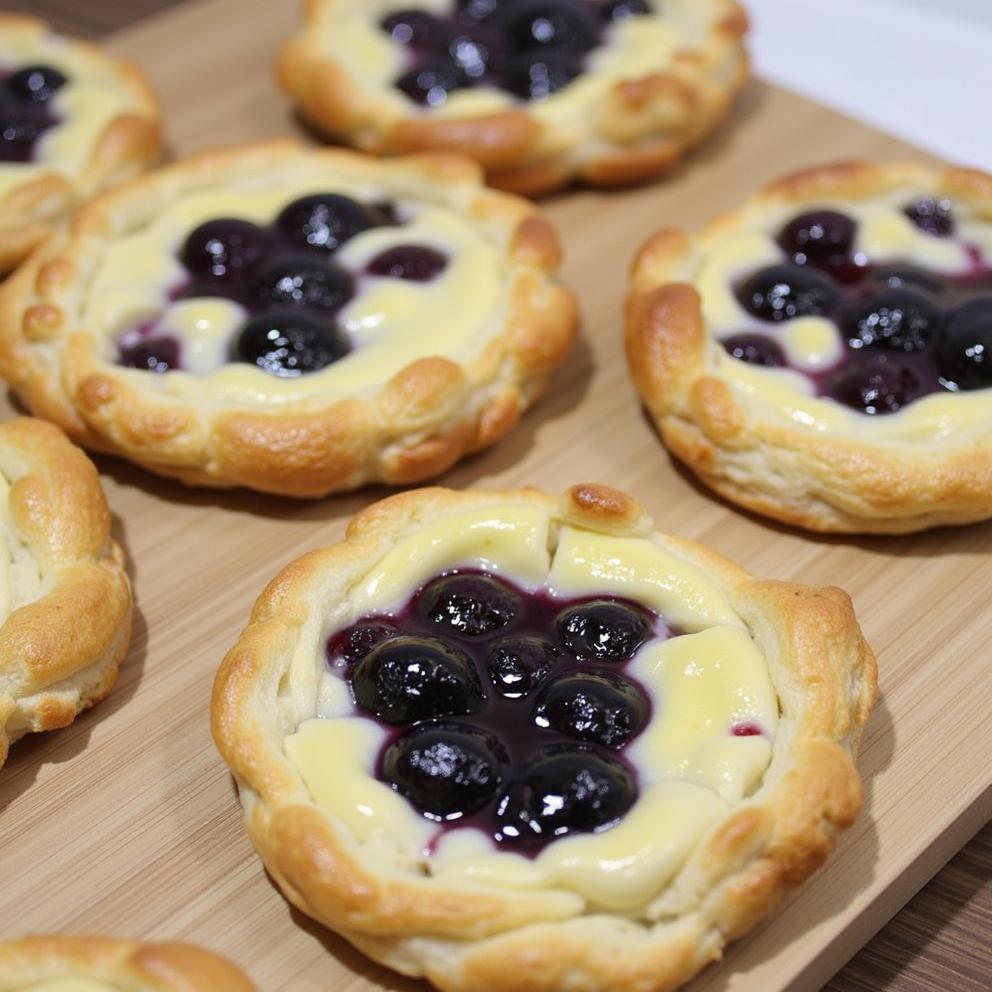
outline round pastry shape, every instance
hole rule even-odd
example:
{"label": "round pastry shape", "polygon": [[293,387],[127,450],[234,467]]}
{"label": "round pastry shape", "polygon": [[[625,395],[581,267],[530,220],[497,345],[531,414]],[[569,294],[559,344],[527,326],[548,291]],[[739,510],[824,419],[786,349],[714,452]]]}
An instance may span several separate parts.
{"label": "round pastry shape", "polygon": [[0,992],[258,992],[241,971],[224,959],[195,946],[179,943],[146,943],[98,937],[49,936],[45,935],[0,942]]}
{"label": "round pastry shape", "polygon": [[31,410],[62,425],[75,440],[192,484],[247,487],[308,498],[377,481],[405,484],[431,477],[501,437],[543,391],[571,345],[577,320],[574,296],[553,280],[560,258],[556,234],[528,201],[484,188],[477,165],[453,156],[425,155],[383,162],[340,150],[305,150],[290,142],[272,142],[190,158],[90,201],[0,290],[0,370]]}
{"label": "round pastry shape", "polygon": [[5,762],[10,744],[27,733],[62,728],[110,692],[129,643],[131,624],[131,594],[121,549],[110,536],[111,518],[98,474],[90,460],[53,425],[26,417],[0,424],[0,740],[0,766]]}
{"label": "round pastry shape", "polygon": [[558,499],[531,489],[491,494],[431,489],[404,493],[373,505],[352,520],[343,543],[308,554],[286,568],[258,599],[249,625],[219,670],[212,706],[213,736],[237,780],[249,833],[268,870],[291,902],[384,964],[453,992],[558,992],[563,988],[671,990],[682,984],[767,913],[784,893],[820,865],[862,804],[862,787],[852,759],[875,695],[875,664],[844,592],[757,580],[700,546],[656,533],[641,507],[620,491],[579,485]]}
{"label": "round pastry shape", "polygon": [[157,103],[141,71],[134,64],[110,57],[94,45],[56,35],[44,22],[32,17],[4,13],[0,15],[0,271],[9,270],[21,261],[79,201],[144,169],[157,158],[162,144]]}
{"label": "round pastry shape", "polygon": [[303,32],[285,45],[279,63],[280,80],[306,120],[329,136],[382,155],[439,149],[468,154],[484,165],[491,184],[533,196],[578,180],[603,187],[640,180],[664,171],[719,124],[747,77],[746,16],[733,0],[309,0]]}
{"label": "round pastry shape", "polygon": [[721,495],[756,512],[817,531],[900,533],[985,519],[992,510],[992,177],[969,170],[850,163],[814,169],[777,181],[730,216],[719,219],[697,238],[667,229],[647,241],[634,266],[626,320],[626,351],[636,386],[670,450]]}

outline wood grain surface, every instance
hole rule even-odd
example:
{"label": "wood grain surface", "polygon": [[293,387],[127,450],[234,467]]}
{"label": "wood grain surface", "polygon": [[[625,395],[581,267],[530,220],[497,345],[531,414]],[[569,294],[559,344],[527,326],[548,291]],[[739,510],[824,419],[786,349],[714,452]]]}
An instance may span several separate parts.
{"label": "wood grain surface", "polygon": [[[619,194],[573,193],[548,205],[567,245],[566,277],[583,298],[584,339],[550,395],[501,446],[450,473],[449,485],[484,487],[530,483],[556,489],[583,478],[621,484],[641,498],[665,529],[707,542],[760,575],[846,586],[880,660],[882,698],[866,734],[860,766],[868,781],[867,810],[828,866],[784,909],[692,985],[693,992],[818,989],[992,814],[992,742],[986,725],[992,706],[986,631],[992,524],[907,538],[844,540],[806,537],[733,511],[702,491],[666,457],[635,401],[619,352],[619,306],[628,262],[639,241],[662,223],[697,227],[771,176],[828,158],[868,156],[886,160],[921,156],[896,141],[784,92],[754,83],[731,124],[664,183]],[[302,551],[337,538],[348,516],[382,491],[303,505],[255,496],[186,491],[119,462],[101,460],[119,538],[129,551],[139,606],[134,644],[114,696],[67,730],[19,742],[0,778],[0,936],[49,929],[197,940],[243,963],[265,992],[427,988],[387,974],[290,909],[266,878],[245,837],[232,786],[209,740],[206,702],[215,666],[244,623],[252,600],[276,569]],[[112,39],[112,46],[144,64],[162,90],[174,153],[298,130],[271,82],[272,52],[294,23],[296,5],[252,0],[204,0],[142,23]],[[833,991],[988,992],[992,972],[992,832],[987,828],[826,986]],[[164,0],[128,3],[48,1],[7,5],[49,16],[62,28],[94,36],[171,4]]]}

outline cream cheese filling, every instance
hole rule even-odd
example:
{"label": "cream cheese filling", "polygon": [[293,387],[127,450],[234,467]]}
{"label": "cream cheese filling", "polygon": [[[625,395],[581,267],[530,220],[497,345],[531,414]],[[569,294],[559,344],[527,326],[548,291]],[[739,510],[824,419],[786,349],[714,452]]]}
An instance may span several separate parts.
{"label": "cream cheese filling", "polygon": [[[487,232],[443,205],[399,201],[406,224],[372,229],[353,238],[334,254],[334,262],[358,276],[356,295],[339,313],[339,322],[353,350],[324,369],[294,378],[275,377],[252,365],[227,361],[230,346],[247,315],[243,306],[215,296],[169,302],[167,293],[187,278],[177,255],[186,236],[200,223],[213,218],[236,217],[267,226],[290,201],[312,193],[332,191],[367,201],[390,194],[344,174],[321,180],[298,178],[280,184],[278,189],[215,190],[187,195],[164,209],[147,226],[115,240],[106,251],[90,285],[83,312],[84,323],[98,339],[104,361],[114,362],[119,335],[145,322],[154,322],[155,333],[172,334],[182,342],[185,369],[159,374],[123,368],[118,372],[169,397],[205,396],[217,403],[270,405],[357,395],[382,385],[412,361],[437,354],[462,364],[474,360],[505,326],[507,269],[501,249]],[[448,258],[447,268],[428,284],[358,274],[381,251],[400,244],[415,244],[437,249]]]}
{"label": "cream cheese filling", "polygon": [[28,65],[43,64],[58,69],[67,77],[67,83],[55,94],[50,106],[60,122],[41,136],[36,146],[36,160],[28,163],[0,163],[0,196],[27,182],[53,172],[71,178],[81,173],[88,165],[96,142],[109,123],[120,114],[137,108],[135,97],[119,80],[109,66],[72,42],[57,35],[28,35],[19,33],[0,35],[0,71],[11,72]]}
{"label": "cream cheese filling", "polygon": [[[555,887],[576,892],[592,906],[635,915],[643,911],[684,862],[709,827],[759,787],[768,764],[778,719],[778,702],[764,658],[723,593],[699,569],[654,539],[610,538],[566,525],[553,535],[547,512],[531,505],[501,505],[492,509],[474,510],[435,521],[399,543],[355,585],[324,623],[311,621],[292,661],[289,678],[296,699],[310,698],[312,710],[297,713],[296,729],[285,738],[284,749],[313,799],[360,844],[399,865],[452,882],[522,890]],[[374,762],[387,733],[379,724],[356,714],[346,682],[323,663],[323,645],[328,634],[369,613],[389,612],[402,606],[417,587],[438,572],[454,567],[483,568],[506,576],[529,590],[543,589],[563,599],[586,594],[615,595],[642,600],[683,633],[643,645],[628,669],[647,689],[655,711],[648,726],[625,752],[638,770],[640,794],[633,808],[614,827],[598,833],[568,836],[551,843],[532,859],[502,850],[484,833],[470,828],[441,830],[374,775]],[[736,737],[730,730],[737,722],[757,725],[762,735]]]}
{"label": "cream cheese filling", "polygon": [[701,295],[704,320],[714,339],[707,358],[713,372],[731,384],[745,408],[782,418],[791,424],[826,435],[860,435],[875,441],[935,440],[985,424],[992,414],[992,397],[989,390],[932,393],[913,401],[898,412],[881,416],[867,416],[828,398],[816,396],[813,382],[797,370],[751,366],[730,356],[717,342],[725,336],[755,330],[769,335],[782,346],[788,358],[806,371],[815,372],[834,366],[844,352],[838,327],[824,317],[804,317],[774,325],[755,319],[740,305],[732,290],[736,283],[764,266],[786,261],[775,240],[777,233],[794,215],[808,210],[833,209],[849,214],[858,224],[855,256],[873,264],[908,263],[946,274],[968,274],[975,262],[966,245],[973,246],[984,265],[992,265],[992,225],[968,214],[965,204],[956,203],[957,231],[953,240],[927,235],[902,214],[902,208],[932,190],[902,188],[863,202],[829,199],[802,206],[762,202],[744,211],[733,230],[722,226],[703,236],[691,275]]}

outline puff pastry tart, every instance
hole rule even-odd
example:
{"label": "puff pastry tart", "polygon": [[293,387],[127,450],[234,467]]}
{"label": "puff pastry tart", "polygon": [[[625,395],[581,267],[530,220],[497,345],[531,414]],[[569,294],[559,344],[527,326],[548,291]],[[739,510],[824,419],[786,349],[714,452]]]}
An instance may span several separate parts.
{"label": "puff pastry tart", "polygon": [[26,417],[0,424],[0,766],[5,761],[10,743],[29,732],[57,729],[69,725],[78,713],[107,696],[116,679],[118,666],[127,651],[131,625],[131,596],[120,547],[110,537],[110,515],[98,475],[90,460],[53,425]]}
{"label": "puff pastry tart", "polygon": [[631,182],[663,172],[723,119],[748,73],[743,40],[747,19],[735,0],[372,0],[309,0],[303,32],[284,47],[279,66],[281,81],[305,118],[322,132],[372,152],[392,154],[429,149],[453,150],[473,156],[486,167],[491,184],[527,194],[543,193],[577,179],[600,186]]}
{"label": "puff pastry tart", "polygon": [[255,986],[236,968],[224,959],[194,946],[178,943],[144,943],[97,937],[31,936],[21,939],[0,943],[0,992],[256,992]]}
{"label": "puff pastry tart", "polygon": [[695,238],[667,230],[648,241],[635,264],[627,312],[627,352],[635,383],[670,450],[724,497],[779,520],[820,531],[897,533],[988,518],[992,506],[992,177],[961,169],[846,164],[820,168],[781,180]]}
{"label": "puff pastry tart", "polygon": [[93,45],[56,35],[44,22],[31,17],[2,13],[0,17],[0,272],[14,267],[80,199],[142,170],[158,156],[161,142],[157,104],[142,73],[132,64],[112,58]]}
{"label": "puff pastry tart", "polygon": [[571,344],[576,322],[575,298],[553,280],[560,254],[553,230],[529,202],[484,188],[477,165],[465,159],[435,154],[382,162],[347,151],[314,151],[281,141],[209,154],[168,167],[91,201],[25,265],[0,293],[0,370],[28,405],[90,447],[118,454],[189,484],[238,485],[294,496],[316,496],[374,481],[408,483],[432,476],[502,436],[543,390]]}
{"label": "puff pastry tart", "polygon": [[739,568],[697,545],[659,534],[633,499],[603,486],[577,486],[559,500],[534,490],[484,494],[428,488],[375,503],[353,520],[342,543],[307,555],[285,569],[259,598],[250,624],[224,662],[214,687],[214,738],[237,780],[250,834],[269,871],[290,901],[380,962],[454,992],[557,992],[566,989],[670,991],[685,982],[823,861],[861,806],[863,790],[852,760],[875,694],[875,666],[844,592],[753,580]]}

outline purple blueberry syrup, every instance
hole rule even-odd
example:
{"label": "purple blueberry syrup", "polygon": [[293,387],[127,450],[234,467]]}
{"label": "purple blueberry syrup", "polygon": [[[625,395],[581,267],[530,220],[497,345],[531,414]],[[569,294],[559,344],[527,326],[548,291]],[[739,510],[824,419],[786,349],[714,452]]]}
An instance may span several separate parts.
{"label": "purple blueberry syrup", "polygon": [[454,14],[442,18],[412,7],[386,16],[380,23],[381,29],[406,50],[408,66],[393,84],[414,102],[426,106],[440,106],[454,90],[482,86],[498,87],[523,100],[542,99],[566,87],[584,71],[587,55],[605,42],[608,26],[621,20],[650,14],[653,8],[643,0],[458,0]]}
{"label": "purple blueberry syrup", "polygon": [[[734,359],[765,367],[790,367],[771,326],[805,316],[825,317],[836,322],[843,340],[843,358],[831,368],[815,372],[800,370],[814,383],[817,393],[871,416],[897,412],[920,397],[930,394],[992,387],[992,268],[983,263],[977,250],[969,247],[972,268],[965,273],[949,275],[901,263],[870,264],[854,252],[857,224],[841,212],[824,210],[801,214],[786,224],[776,239],[787,261],[767,266],[743,278],[734,291],[745,311],[766,327],[754,326],[721,339],[721,344]],[[947,200],[925,197],[904,207],[903,213],[924,232],[934,237],[951,238],[955,229],[952,205]]]}
{"label": "purple blueberry syrup", "polygon": [[534,855],[557,836],[608,829],[632,806],[638,795],[637,776],[623,751],[649,723],[652,704],[643,686],[628,671],[629,662],[645,642],[674,635],[659,616],[637,603],[609,597],[559,601],[544,591],[528,592],[505,580],[481,572],[457,570],[431,580],[395,615],[366,617],[328,639],[328,664],[348,682],[357,710],[387,728],[389,734],[376,762],[375,775],[402,795],[424,816],[439,823],[439,831],[469,826],[484,831],[503,848]]}
{"label": "purple blueberry syrup", "polygon": [[[289,203],[269,227],[236,217],[213,218],[199,225],[186,237],[177,254],[186,276],[169,294],[171,301],[212,296],[226,298],[242,306],[247,314],[230,345],[228,361],[251,364],[276,377],[292,378],[325,368],[348,354],[349,343],[338,321],[339,312],[357,294],[356,277],[334,261],[335,252],[353,238],[370,229],[401,225],[395,203],[362,203],[338,193],[326,192],[303,197]],[[118,340],[118,365],[159,373],[182,368],[182,342],[152,321],[126,331]],[[407,243],[380,253],[361,274],[424,282],[439,276],[449,259],[433,248]]]}
{"label": "purple blueberry syrup", "polygon": [[35,160],[38,139],[61,121],[50,106],[55,95],[69,80],[54,67],[32,64],[0,77],[0,162],[25,163]]}

